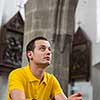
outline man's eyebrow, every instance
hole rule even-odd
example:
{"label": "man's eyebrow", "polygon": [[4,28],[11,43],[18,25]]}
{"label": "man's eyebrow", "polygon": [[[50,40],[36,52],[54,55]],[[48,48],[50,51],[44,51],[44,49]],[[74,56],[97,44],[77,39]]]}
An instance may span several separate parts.
{"label": "man's eyebrow", "polygon": [[52,46],[40,45],[38,46],[50,47]]}
{"label": "man's eyebrow", "polygon": [[47,47],[45,45],[40,45],[38,46],[42,46]]}

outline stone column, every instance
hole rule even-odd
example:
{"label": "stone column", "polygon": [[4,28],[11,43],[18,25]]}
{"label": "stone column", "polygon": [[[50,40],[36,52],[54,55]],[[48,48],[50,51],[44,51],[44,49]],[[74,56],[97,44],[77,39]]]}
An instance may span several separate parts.
{"label": "stone column", "polygon": [[69,65],[70,57],[71,45],[71,41],[72,37],[71,37],[74,31],[74,15],[75,11],[76,1],[79,1],[77,0],[28,0],[27,4],[25,6],[25,28],[24,41],[23,58],[23,65],[25,65],[27,61],[25,55],[25,49],[27,42],[33,38],[33,37],[40,36],[45,36],[50,40],[53,45],[54,52],[53,55],[53,68],[55,76],[56,76],[61,84],[62,87],[66,95],[67,95],[67,89],[69,78]]}
{"label": "stone column", "polygon": [[24,40],[23,59],[23,64],[24,66],[27,62],[27,60],[25,56],[26,56],[25,53],[25,49],[27,42],[28,42],[32,39],[37,36],[43,36],[47,37],[51,42],[52,38],[52,34],[54,33],[54,19],[56,0],[28,0],[28,1],[25,6],[25,27]]}

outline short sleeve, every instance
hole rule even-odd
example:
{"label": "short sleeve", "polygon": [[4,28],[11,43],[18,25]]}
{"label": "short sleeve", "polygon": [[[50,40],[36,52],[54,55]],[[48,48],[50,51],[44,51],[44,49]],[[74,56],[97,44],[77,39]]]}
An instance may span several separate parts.
{"label": "short sleeve", "polygon": [[19,69],[12,71],[9,76],[8,79],[8,92],[9,92],[14,89],[19,89],[23,91],[24,91],[23,82],[23,78]]}
{"label": "short sleeve", "polygon": [[51,98],[52,98],[58,94],[64,93],[63,92],[63,91],[60,85],[58,80],[57,79],[53,74],[52,76],[52,80],[53,80],[51,93]]}

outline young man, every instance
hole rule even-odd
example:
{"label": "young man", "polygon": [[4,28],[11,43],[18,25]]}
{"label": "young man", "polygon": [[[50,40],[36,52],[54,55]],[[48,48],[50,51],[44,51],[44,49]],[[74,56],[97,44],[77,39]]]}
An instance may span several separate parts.
{"label": "young man", "polygon": [[72,95],[67,98],[64,94],[61,88],[59,83],[53,74],[50,74],[45,71],[45,69],[51,62],[51,58],[52,54],[51,47],[49,42],[46,38],[42,37],[36,37],[35,39],[31,40],[28,44],[26,48],[26,53],[29,63],[29,64],[24,67],[20,68],[17,69],[11,72],[9,76],[8,83],[8,99],[6,100],[50,100],[48,99],[55,100],[82,100],[82,96],[79,92]]}

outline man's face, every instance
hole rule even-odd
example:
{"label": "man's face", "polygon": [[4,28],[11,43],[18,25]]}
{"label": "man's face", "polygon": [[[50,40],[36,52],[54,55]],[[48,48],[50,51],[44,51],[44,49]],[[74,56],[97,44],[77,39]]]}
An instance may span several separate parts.
{"label": "man's face", "polygon": [[49,42],[45,40],[39,40],[35,41],[35,47],[33,53],[33,61],[35,64],[44,65],[46,66],[50,64],[51,62],[51,54],[52,56],[51,51],[51,47]]}

